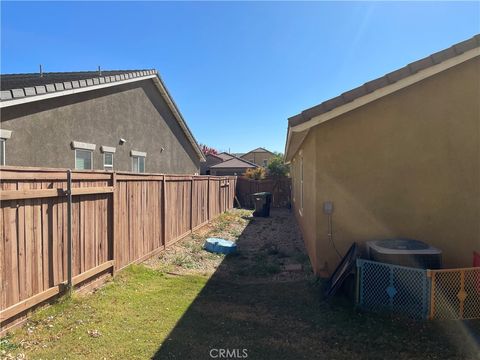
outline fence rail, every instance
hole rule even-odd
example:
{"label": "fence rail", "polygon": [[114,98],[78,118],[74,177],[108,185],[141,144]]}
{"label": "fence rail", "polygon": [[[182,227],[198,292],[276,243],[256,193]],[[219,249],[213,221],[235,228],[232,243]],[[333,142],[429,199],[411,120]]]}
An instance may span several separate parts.
{"label": "fence rail", "polygon": [[68,282],[69,242],[71,238],[71,277],[73,285],[87,282],[109,272],[117,271],[132,263],[143,261],[203,225],[223,212],[233,207],[236,183],[236,177],[193,176],[92,171],[72,171],[71,227],[68,223],[67,171],[57,169],[2,167],[0,177],[0,333],[23,317],[29,309],[63,292]]}

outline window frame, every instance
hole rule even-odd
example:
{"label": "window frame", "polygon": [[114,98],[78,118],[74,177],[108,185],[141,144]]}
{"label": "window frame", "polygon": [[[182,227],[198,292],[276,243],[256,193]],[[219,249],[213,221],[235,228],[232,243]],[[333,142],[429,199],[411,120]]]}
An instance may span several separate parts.
{"label": "window frame", "polygon": [[[93,150],[86,149],[82,148],[75,148],[74,151],[74,165],[75,170],[93,170],[94,168],[94,163]],[[81,169],[77,168],[77,151],[89,152],[91,158],[90,165],[91,163],[91,168],[87,169]]]}
{"label": "window frame", "polygon": [[1,153],[0,160],[0,166],[5,166],[6,162],[6,152],[5,154],[6,148],[6,139],[2,138],[0,138],[0,144],[1,150],[0,148]]}
{"label": "window frame", "polygon": [[[145,162],[146,156],[136,155],[132,155],[132,172],[137,173],[145,173]],[[143,171],[140,171],[140,159],[143,159]],[[136,159],[138,162],[137,167],[137,171],[135,171],[135,164],[134,166]]]}
{"label": "window frame", "polygon": [[[114,152],[105,151],[104,153],[103,151],[103,169],[106,171],[113,171],[114,169]],[[111,155],[112,162],[111,160],[111,166],[110,164],[106,164],[106,154]]]}

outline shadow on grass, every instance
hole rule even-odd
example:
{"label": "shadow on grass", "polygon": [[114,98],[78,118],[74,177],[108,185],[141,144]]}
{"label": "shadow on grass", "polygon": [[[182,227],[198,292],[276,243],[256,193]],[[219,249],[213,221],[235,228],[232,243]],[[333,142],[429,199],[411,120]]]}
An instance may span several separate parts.
{"label": "shadow on grass", "polygon": [[353,307],[353,302],[347,299],[341,299],[332,304],[323,300],[321,294],[322,281],[316,281],[309,271],[282,279],[283,263],[303,261],[307,260],[302,246],[294,241],[299,238],[296,224],[287,210],[273,211],[271,219],[253,219],[237,239],[238,255],[227,256],[154,355],[153,359],[236,359],[240,358],[259,359],[389,359],[394,355],[396,359],[464,359],[468,355],[457,352],[456,347],[451,345],[438,327],[431,323],[411,321],[356,312]]}

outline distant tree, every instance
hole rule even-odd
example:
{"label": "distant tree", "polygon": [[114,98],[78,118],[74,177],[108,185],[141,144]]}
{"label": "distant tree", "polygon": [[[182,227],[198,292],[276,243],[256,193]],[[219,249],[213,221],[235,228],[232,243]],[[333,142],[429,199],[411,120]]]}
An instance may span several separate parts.
{"label": "distant tree", "polygon": [[289,170],[290,170],[288,165],[284,163],[284,157],[282,153],[276,152],[275,151],[275,156],[273,158],[269,163],[267,167],[268,169],[268,175],[271,177],[284,177],[289,175]]}
{"label": "distant tree", "polygon": [[246,177],[251,179],[258,180],[264,179],[266,176],[266,172],[264,168],[263,167],[260,167],[256,168],[248,169],[245,174]]}
{"label": "distant tree", "polygon": [[204,144],[200,144],[201,149],[204,154],[207,155],[209,154],[216,155],[219,153],[216,149],[208,146]]}

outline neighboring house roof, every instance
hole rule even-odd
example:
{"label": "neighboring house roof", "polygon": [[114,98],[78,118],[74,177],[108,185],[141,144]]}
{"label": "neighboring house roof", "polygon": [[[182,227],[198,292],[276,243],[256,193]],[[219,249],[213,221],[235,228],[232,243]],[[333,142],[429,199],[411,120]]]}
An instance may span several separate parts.
{"label": "neighboring house roof", "polygon": [[231,154],[237,157],[241,157],[246,154],[244,153],[233,153]]}
{"label": "neighboring house roof", "polygon": [[208,157],[210,157],[223,161],[223,159],[219,156],[215,154],[210,153],[205,155],[206,159]]}
{"label": "neighboring house roof", "polygon": [[480,55],[480,33],[471,38],[424,58],[409,64],[401,68],[344,93],[306,110],[288,119],[288,130],[285,154],[285,160],[289,162],[307,135],[309,129],[325,121],[329,120],[379,98],[385,96],[468,60]]}
{"label": "neighboring house roof", "polygon": [[4,74],[0,75],[0,108],[38,101],[60,96],[72,95],[77,93],[99,89],[147,79],[152,79],[160,93],[165,100],[187,138],[191,143],[200,160],[205,161],[204,155],[174,101],[170,95],[165,85],[158,74],[157,70],[117,70],[113,71],[62,72],[55,73],[13,74]]}
{"label": "neighboring house roof", "polygon": [[241,155],[242,157],[247,155],[251,153],[266,153],[264,152],[274,155],[273,152],[270,151],[262,147],[258,147],[260,148],[257,148]]}
{"label": "neighboring house roof", "polygon": [[216,155],[216,156],[220,158],[224,161],[228,160],[234,157],[234,156],[225,152],[223,152]]}
{"label": "neighboring house roof", "polygon": [[230,159],[214,165],[210,168],[220,169],[229,168],[254,168],[259,167],[255,164],[253,164],[245,160],[235,157],[233,157]]}

